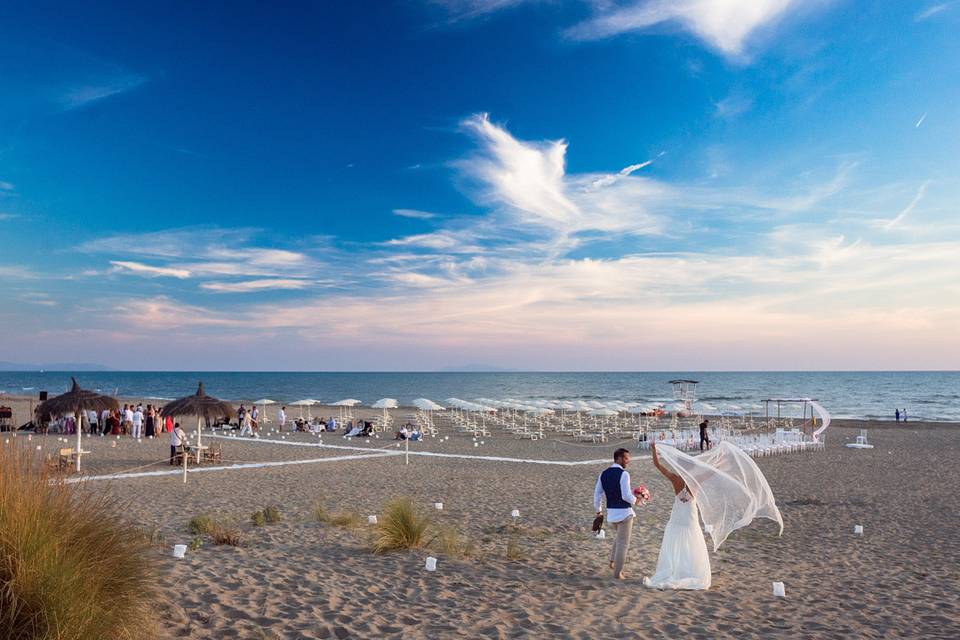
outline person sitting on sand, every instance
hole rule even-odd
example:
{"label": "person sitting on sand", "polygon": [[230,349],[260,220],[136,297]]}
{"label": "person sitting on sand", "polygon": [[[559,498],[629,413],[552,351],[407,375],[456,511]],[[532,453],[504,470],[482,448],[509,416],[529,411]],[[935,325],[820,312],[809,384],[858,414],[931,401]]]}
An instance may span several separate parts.
{"label": "person sitting on sand", "polygon": [[400,430],[395,433],[395,440],[405,440],[408,438],[409,432],[406,425],[403,425]]}
{"label": "person sitting on sand", "polygon": [[418,429],[414,428],[414,430],[410,432],[409,436],[409,440],[416,442],[421,440],[422,436],[421,432]]}

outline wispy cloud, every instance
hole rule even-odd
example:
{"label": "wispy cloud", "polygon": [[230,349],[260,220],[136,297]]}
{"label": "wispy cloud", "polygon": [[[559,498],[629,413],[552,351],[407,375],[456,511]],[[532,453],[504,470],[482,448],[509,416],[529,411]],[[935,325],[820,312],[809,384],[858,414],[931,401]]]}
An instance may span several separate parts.
{"label": "wispy cloud", "polygon": [[111,261],[110,264],[114,267],[116,271],[124,271],[148,277],[171,277],[179,279],[186,279],[191,277],[191,272],[187,269],[154,266],[134,261]]}
{"label": "wispy cloud", "polygon": [[634,0],[625,4],[599,3],[597,14],[585,21],[566,30],[568,37],[580,40],[596,40],[634,31],[643,31],[660,24],[675,22],[727,56],[738,56],[742,54],[747,39],[760,28],[770,24],[785,13],[794,0]]}
{"label": "wispy cloud", "polygon": [[413,209],[398,208],[400,209],[393,209],[392,213],[397,216],[409,218],[426,220],[436,218],[437,214],[431,212]]}
{"label": "wispy cloud", "polygon": [[473,19],[522,4],[530,0],[432,0],[433,3],[442,6],[447,12],[451,21],[460,21]]}
{"label": "wispy cloud", "polygon": [[915,124],[915,128],[919,128],[922,124],[927,116],[927,115],[926,111],[917,121]]}
{"label": "wispy cloud", "polygon": [[200,285],[201,289],[222,293],[246,293],[273,290],[296,290],[308,288],[312,283],[306,280],[270,278],[271,279],[262,279],[233,282],[208,282]]}
{"label": "wispy cloud", "polygon": [[123,75],[101,80],[92,84],[80,84],[66,87],[58,96],[57,100],[62,110],[69,111],[85,107],[110,97],[134,90],[145,82],[146,78],[138,75]]}
{"label": "wispy cloud", "polygon": [[0,213],[0,221],[6,221],[14,219],[19,217],[18,214],[8,213]]}
{"label": "wispy cloud", "polygon": [[745,113],[753,107],[753,99],[736,91],[715,104],[715,116],[722,119],[732,119]]}
{"label": "wispy cloud", "polygon": [[9,182],[0,180],[0,191],[10,192],[16,190],[13,184]]}
{"label": "wispy cloud", "polygon": [[920,22],[926,20],[947,10],[950,6],[954,4],[953,2],[946,2],[931,5],[917,13],[914,18],[915,22]]}
{"label": "wispy cloud", "polygon": [[912,200],[892,219],[882,226],[886,230],[891,230],[897,226],[909,215],[910,215],[923,198],[931,182],[929,180],[921,184]]}

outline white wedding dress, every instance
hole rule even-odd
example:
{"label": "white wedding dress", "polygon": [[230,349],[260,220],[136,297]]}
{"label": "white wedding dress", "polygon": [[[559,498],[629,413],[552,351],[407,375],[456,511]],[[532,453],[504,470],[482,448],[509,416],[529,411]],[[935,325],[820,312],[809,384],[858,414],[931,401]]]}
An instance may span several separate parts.
{"label": "white wedding dress", "polygon": [[707,590],[711,585],[711,567],[705,539],[701,526],[699,510],[695,497],[685,488],[676,495],[670,518],[665,530],[659,554],[655,576],[644,579],[644,585],[651,588],[668,589]]}

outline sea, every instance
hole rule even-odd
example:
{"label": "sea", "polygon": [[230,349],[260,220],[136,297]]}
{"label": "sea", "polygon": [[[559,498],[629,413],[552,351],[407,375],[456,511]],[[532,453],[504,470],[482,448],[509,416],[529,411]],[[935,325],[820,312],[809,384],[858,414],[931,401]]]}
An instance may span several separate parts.
{"label": "sea", "polygon": [[[391,372],[95,372],[32,371],[28,372],[0,372],[0,394],[37,395],[42,389],[53,395],[66,391],[73,375],[84,388],[119,396],[151,398],[161,402],[194,393],[200,380],[209,394],[226,400],[249,401],[267,398],[286,404],[309,397],[325,404],[352,397],[369,406],[381,398],[396,398],[402,406],[410,406],[415,398],[426,398],[442,404],[450,397],[469,401],[508,400],[519,402],[544,402],[583,401],[598,407],[608,403],[663,404],[668,408],[675,405],[671,379],[698,380],[696,411],[706,414],[764,414],[763,399],[808,397],[818,400],[834,417],[892,420],[896,409],[906,410],[910,420],[960,421],[960,371],[861,372],[471,372],[467,373]],[[791,409],[783,406],[781,415],[791,415]]]}

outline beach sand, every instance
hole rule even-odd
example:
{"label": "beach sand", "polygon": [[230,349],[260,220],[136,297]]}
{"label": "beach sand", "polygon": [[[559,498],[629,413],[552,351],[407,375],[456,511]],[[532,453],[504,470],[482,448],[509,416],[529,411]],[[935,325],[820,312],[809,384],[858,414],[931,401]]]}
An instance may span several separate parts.
{"label": "beach sand", "polygon": [[[712,557],[713,587],[709,592],[661,592],[644,589],[641,578],[652,573],[672,501],[670,489],[645,457],[638,455],[630,466],[634,482],[648,484],[654,500],[639,511],[627,564],[628,580],[614,582],[605,562],[611,540],[598,541],[589,534],[593,483],[606,462],[570,466],[455,458],[396,455],[344,460],[364,452],[222,439],[226,461],[249,462],[320,459],[309,464],[191,473],[185,485],[179,475],[87,482],[84,490],[109,491],[124,502],[126,515],[164,541],[144,552],[159,554],[164,590],[156,608],[170,638],[323,638],[570,637],[815,638],[960,637],[959,557],[954,530],[960,510],[960,429],[948,423],[879,428],[854,421],[828,431],[827,450],[759,459],[782,511],[786,530],[777,538],[774,524],[762,520],[734,533]],[[376,555],[370,551],[370,527],[347,529],[317,523],[310,515],[318,502],[331,511],[376,514],[387,498],[408,495],[442,526],[455,529],[476,548],[470,557],[427,549]],[[610,458],[614,446],[573,446],[567,443],[522,441],[497,431],[475,448],[472,437],[446,430],[450,438],[411,445],[411,451],[569,461]],[[167,439],[140,442],[90,437],[84,466],[93,474],[120,471],[160,461],[166,453]],[[169,556],[173,543],[188,543],[187,521],[201,512],[234,522],[244,535],[241,547],[205,545],[179,561]],[[367,442],[326,436],[325,443],[402,453],[383,438]],[[282,523],[252,527],[250,513],[269,504],[283,513]],[[22,434],[7,446],[57,448],[57,435],[27,439]],[[871,451],[844,448],[861,426],[870,426]],[[772,581],[785,582],[786,599],[772,597]],[[423,570],[428,554],[440,559],[436,573]],[[297,433],[286,440],[314,444],[316,437]],[[853,535],[856,523],[864,526],[864,536]],[[520,558],[506,557],[510,542]],[[512,528],[511,509],[522,515]]]}

